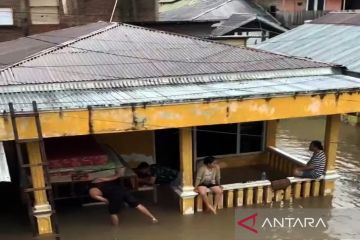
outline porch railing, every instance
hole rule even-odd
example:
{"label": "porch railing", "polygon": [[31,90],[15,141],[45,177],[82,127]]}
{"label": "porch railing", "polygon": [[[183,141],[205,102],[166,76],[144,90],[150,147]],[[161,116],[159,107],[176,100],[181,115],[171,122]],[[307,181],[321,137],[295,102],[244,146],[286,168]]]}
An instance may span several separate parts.
{"label": "porch railing", "polygon": [[[245,205],[262,204],[300,198],[306,198],[312,196],[316,197],[325,194],[325,182],[328,181],[332,182],[339,177],[335,172],[328,174],[317,179],[301,178],[297,178],[292,176],[295,167],[304,166],[306,161],[297,158],[281,150],[274,147],[270,147],[267,149],[268,153],[268,163],[273,170],[279,172],[284,173],[290,181],[290,185],[286,189],[274,191],[271,187],[271,182],[267,180],[261,180],[244,183],[222,184],[224,193],[219,205],[219,209],[225,208],[238,207]],[[201,197],[194,193],[195,199],[195,204],[194,209],[198,212],[204,211],[203,203]],[[209,190],[207,196],[210,203],[213,203],[215,197]]]}

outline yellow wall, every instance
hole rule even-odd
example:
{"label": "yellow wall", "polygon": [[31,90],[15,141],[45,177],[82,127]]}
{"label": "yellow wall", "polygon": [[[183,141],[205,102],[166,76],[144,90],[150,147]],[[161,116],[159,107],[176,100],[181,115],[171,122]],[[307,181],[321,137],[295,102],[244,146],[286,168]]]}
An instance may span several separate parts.
{"label": "yellow wall", "polygon": [[100,143],[109,145],[127,161],[132,167],[136,167],[139,162],[144,161],[150,163],[154,163],[154,144],[153,131],[142,131],[140,132],[130,132],[110,134],[99,134],[95,135],[96,140]]}
{"label": "yellow wall", "polygon": [[[44,137],[80,135],[92,133],[105,133],[124,132],[170,128],[175,128],[217,124],[221,124],[269,120],[304,117],[338,114],[353,112],[360,112],[360,93],[344,93],[339,95],[331,94],[312,96],[280,97],[268,99],[258,99],[236,100],[190,103],[155,106],[144,106],[117,108],[93,108],[91,116],[87,110],[72,111],[68,111],[61,113],[55,113],[45,112],[41,113],[41,119]],[[33,122],[30,118],[18,119],[20,138],[32,138],[36,137],[35,128]],[[0,141],[9,140],[13,139],[11,122],[8,114],[0,118]]]}

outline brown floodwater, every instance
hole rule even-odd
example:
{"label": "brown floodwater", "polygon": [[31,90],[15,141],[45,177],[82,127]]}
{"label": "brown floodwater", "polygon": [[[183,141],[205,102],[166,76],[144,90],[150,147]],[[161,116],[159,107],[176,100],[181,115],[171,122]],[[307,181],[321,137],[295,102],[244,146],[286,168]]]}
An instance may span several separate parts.
{"label": "brown floodwater", "polygon": [[[215,216],[204,212],[189,216],[181,216],[178,211],[176,198],[172,193],[165,190],[160,192],[159,203],[155,205],[147,201],[143,202],[161,221],[157,224],[153,224],[133,209],[125,209],[121,214],[121,223],[119,227],[110,227],[105,206],[81,207],[72,203],[64,203],[58,207],[60,227],[63,240],[113,240],[117,239],[126,240],[198,240],[202,239],[213,240],[230,240],[235,238],[234,232],[235,208],[223,209]],[[336,183],[336,189],[333,197],[309,198],[291,202],[279,203],[255,207],[282,208],[326,208],[332,214],[328,222],[331,226],[330,230],[316,234],[312,239],[360,239],[360,237],[350,237],[345,231],[348,219],[337,219],[334,209],[345,208],[351,209],[360,208],[360,128],[342,124],[339,142],[337,160],[337,169],[341,177]],[[302,158],[308,158],[309,154],[306,150],[310,141],[316,139],[323,139],[325,126],[325,118],[313,118],[309,119],[285,120],[280,123],[277,142],[278,146]],[[1,207],[0,218],[0,240],[20,240],[31,239],[26,217],[20,207],[15,212],[12,208]],[[294,232],[288,239],[303,239],[302,232]],[[142,199],[151,199],[150,195],[138,196]],[[274,235],[271,239],[281,239]]]}

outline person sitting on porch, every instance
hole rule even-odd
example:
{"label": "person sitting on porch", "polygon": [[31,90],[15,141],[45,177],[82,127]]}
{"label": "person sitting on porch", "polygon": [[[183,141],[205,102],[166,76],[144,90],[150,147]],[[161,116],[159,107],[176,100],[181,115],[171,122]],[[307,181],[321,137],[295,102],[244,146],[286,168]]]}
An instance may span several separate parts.
{"label": "person sitting on porch", "polygon": [[123,206],[125,201],[130,207],[135,208],[145,215],[151,219],[153,223],[157,223],[158,221],[146,207],[139,203],[135,197],[128,191],[123,188],[119,183],[118,180],[122,175],[120,170],[116,169],[114,176],[105,177],[94,179],[91,183],[89,191],[89,195],[94,199],[101,202],[108,204],[108,210],[111,216],[111,221],[113,225],[118,225],[119,221],[118,215],[117,215]]}
{"label": "person sitting on porch", "polygon": [[325,172],[326,158],[325,154],[323,150],[324,149],[320,141],[313,141],[310,143],[309,150],[314,153],[313,154],[310,160],[305,167],[296,168],[294,172],[294,175],[298,177],[307,178],[311,178],[315,179],[321,177]]}
{"label": "person sitting on porch", "polygon": [[166,185],[171,184],[169,185],[175,186],[180,183],[179,179],[179,175],[178,171],[175,170],[167,167],[156,164],[149,165],[149,164],[145,162],[141,162],[134,170],[138,177],[138,183],[141,185],[152,185],[157,184],[162,185]]}
{"label": "person sitting on porch", "polygon": [[[195,184],[195,191],[198,192],[207,208],[215,214],[216,214],[217,209],[223,193],[223,190],[220,184],[220,168],[216,162],[214,156],[209,156],[204,158],[202,166],[198,169]],[[207,196],[207,192],[209,188],[215,195],[214,205],[212,206],[209,202]]]}

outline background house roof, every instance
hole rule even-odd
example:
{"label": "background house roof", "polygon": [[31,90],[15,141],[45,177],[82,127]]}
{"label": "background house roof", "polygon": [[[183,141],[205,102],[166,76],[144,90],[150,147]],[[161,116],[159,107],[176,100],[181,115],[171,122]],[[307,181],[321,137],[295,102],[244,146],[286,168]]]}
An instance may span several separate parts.
{"label": "background house roof", "polygon": [[[44,50],[62,43],[92,32],[100,29],[111,24],[106,22],[98,22],[80,26],[57,30],[44,33],[33,35],[29,37],[24,37],[14,40],[0,43],[0,68],[13,64],[20,61],[29,56]],[[33,40],[38,39],[40,40]]]}
{"label": "background house roof", "polygon": [[283,54],[313,59],[319,61],[338,64],[346,66],[350,71],[360,72],[360,13],[331,13],[314,21],[309,24],[305,24],[268,40],[254,47],[256,48]]}
{"label": "background house roof", "polygon": [[236,13],[238,14],[233,14],[230,18],[221,22],[217,27],[217,28],[212,31],[211,35],[216,36],[221,36],[229,33],[238,29],[240,29],[250,23],[253,22],[258,25],[260,29],[273,29],[278,32],[284,32],[288,30],[284,28],[265,17],[259,16],[255,14],[248,14]]}
{"label": "background house roof", "polygon": [[173,3],[160,5],[159,21],[214,21],[225,20],[229,18],[232,14],[241,13],[253,14],[264,17],[269,21],[279,24],[279,22],[274,18],[271,15],[258,5],[249,0],[183,0]]}
{"label": "background house roof", "polygon": [[314,24],[328,24],[347,25],[360,26],[360,13],[359,11],[357,12],[332,12],[320,18],[316,19],[309,23]]}

